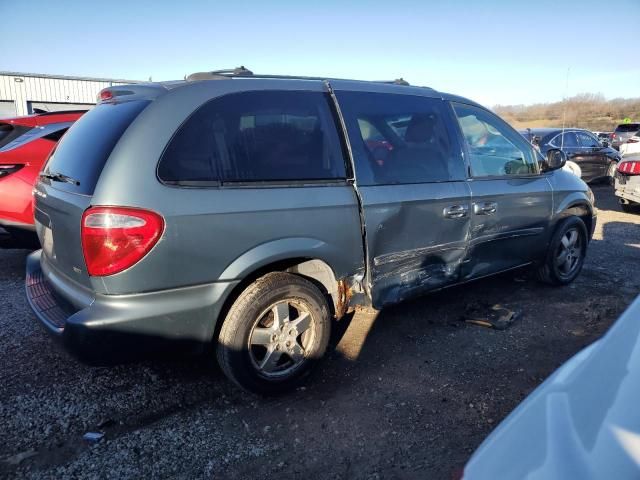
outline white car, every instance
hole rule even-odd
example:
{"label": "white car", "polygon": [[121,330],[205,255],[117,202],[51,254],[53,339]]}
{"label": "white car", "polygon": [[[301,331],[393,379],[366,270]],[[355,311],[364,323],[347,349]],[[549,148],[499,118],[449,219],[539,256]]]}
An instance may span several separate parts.
{"label": "white car", "polygon": [[619,148],[620,153],[624,156],[634,154],[640,154],[640,136],[634,135],[628,139],[625,143],[621,144]]}
{"label": "white car", "polygon": [[[617,167],[617,171],[615,177],[615,194],[618,198],[622,209],[626,212],[640,212],[640,151],[636,154],[630,154],[624,155]],[[640,146],[640,143],[635,144]]]}
{"label": "white car", "polygon": [[640,478],[640,410],[638,406],[640,394],[640,298],[639,296],[603,338],[580,352],[562,366],[516,408],[490,435],[473,455],[464,470],[464,480],[539,480],[561,480],[570,479],[593,480],[635,480]]}

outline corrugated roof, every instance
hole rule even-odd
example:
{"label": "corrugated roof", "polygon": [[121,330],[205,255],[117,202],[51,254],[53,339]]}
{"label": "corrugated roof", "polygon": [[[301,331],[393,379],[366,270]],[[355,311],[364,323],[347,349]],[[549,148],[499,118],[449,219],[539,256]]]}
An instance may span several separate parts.
{"label": "corrugated roof", "polygon": [[118,79],[106,78],[86,77],[76,76],[60,75],[50,74],[28,73],[20,72],[0,71],[0,75],[16,77],[32,77],[54,79],[72,80],[105,82],[122,83],[143,83],[143,81],[137,80]]}

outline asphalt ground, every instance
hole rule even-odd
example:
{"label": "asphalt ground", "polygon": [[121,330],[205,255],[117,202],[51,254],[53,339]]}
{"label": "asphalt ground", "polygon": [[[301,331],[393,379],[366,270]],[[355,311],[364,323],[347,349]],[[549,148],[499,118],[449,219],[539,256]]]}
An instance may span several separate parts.
{"label": "asphalt ground", "polygon": [[[598,225],[582,274],[571,287],[555,288],[539,284],[526,269],[450,289],[378,312],[361,311],[342,320],[334,329],[333,340],[325,360],[301,389],[281,398],[264,399],[241,392],[223,377],[212,356],[194,357],[175,356],[108,368],[83,366],[57,347],[29,310],[23,290],[26,250],[0,250],[0,476],[4,478],[273,478],[450,478],[461,468],[485,437],[523,398],[572,355],[601,336],[640,291],[640,215],[621,213],[609,186],[593,187],[599,209]],[[463,321],[498,304],[519,314],[509,328],[499,331]],[[105,435],[96,442],[82,439],[89,431]]]}

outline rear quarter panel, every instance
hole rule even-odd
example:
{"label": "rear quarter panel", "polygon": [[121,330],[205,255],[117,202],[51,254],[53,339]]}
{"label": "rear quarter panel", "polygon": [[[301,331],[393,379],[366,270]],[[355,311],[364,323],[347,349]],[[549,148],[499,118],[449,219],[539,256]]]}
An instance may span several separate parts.
{"label": "rear quarter panel", "polygon": [[[182,122],[203,103],[222,94],[248,90],[243,81],[221,80],[199,82],[173,90],[155,100],[136,118],[115,147],[101,175],[92,200],[92,205],[119,205],[151,209],[162,215],[166,223],[165,231],[159,242],[146,257],[127,271],[101,279],[100,292],[112,294],[152,291],[222,281],[239,279],[265,264],[288,258],[319,258],[329,264],[336,278],[356,273],[365,267],[358,204],[353,188],[345,182],[341,184],[276,186],[188,188],[163,185],[156,177],[156,168],[165,147]],[[279,81],[252,82],[252,90],[270,89],[324,91],[321,82]]]}

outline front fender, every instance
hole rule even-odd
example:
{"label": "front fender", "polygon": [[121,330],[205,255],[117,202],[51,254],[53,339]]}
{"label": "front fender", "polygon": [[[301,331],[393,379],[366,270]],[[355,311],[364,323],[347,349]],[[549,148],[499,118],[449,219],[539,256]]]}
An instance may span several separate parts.
{"label": "front fender", "polygon": [[553,232],[558,222],[570,215],[575,215],[581,217],[585,222],[591,238],[595,228],[597,211],[594,204],[593,195],[586,183],[572,173],[562,170],[557,170],[548,176],[553,192],[553,212],[550,232]]}
{"label": "front fender", "polygon": [[584,209],[586,214],[593,216],[595,215],[595,208],[586,192],[578,191],[580,192],[573,192],[569,193],[563,192],[558,193],[565,193],[554,206],[554,216],[561,216],[564,212],[573,208],[580,208]]}

